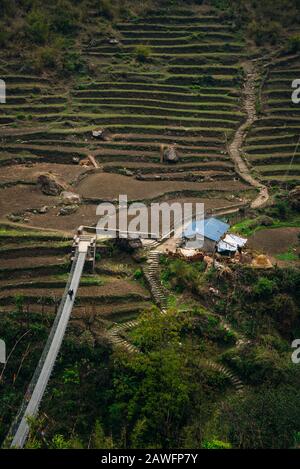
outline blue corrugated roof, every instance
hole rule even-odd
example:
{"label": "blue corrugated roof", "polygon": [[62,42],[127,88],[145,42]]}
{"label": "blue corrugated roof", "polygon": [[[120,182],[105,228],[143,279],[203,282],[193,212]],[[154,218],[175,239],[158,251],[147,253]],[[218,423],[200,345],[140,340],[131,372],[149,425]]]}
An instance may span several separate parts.
{"label": "blue corrugated roof", "polygon": [[230,225],[219,220],[215,218],[209,218],[202,221],[197,221],[195,220],[188,225],[184,232],[184,237],[191,237],[196,235],[197,233],[203,235],[203,228],[204,230],[204,237],[216,242],[220,240],[223,235],[228,231]]}

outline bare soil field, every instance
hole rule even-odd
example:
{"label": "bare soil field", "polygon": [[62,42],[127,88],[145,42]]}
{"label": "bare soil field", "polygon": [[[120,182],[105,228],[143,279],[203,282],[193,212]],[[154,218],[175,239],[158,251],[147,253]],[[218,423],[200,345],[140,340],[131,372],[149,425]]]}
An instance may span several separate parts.
{"label": "bare soil field", "polygon": [[129,200],[143,200],[158,197],[168,193],[184,191],[196,191],[194,192],[208,191],[237,192],[249,189],[249,187],[239,181],[205,182],[201,183],[174,181],[140,181],[123,175],[104,173],[95,173],[84,178],[78,185],[76,189],[83,197],[92,199],[113,200],[118,198],[119,194],[127,194]]}
{"label": "bare soil field", "polygon": [[20,165],[8,166],[4,168],[6,169],[1,171],[1,183],[7,183],[19,181],[23,181],[36,183],[39,174],[46,172],[51,172],[54,174],[59,174],[69,185],[78,177],[83,173],[88,170],[79,165],[73,165],[50,163],[42,163],[36,163],[29,165]]}
{"label": "bare soil field", "polygon": [[300,228],[292,227],[285,228],[266,229],[258,231],[250,237],[248,242],[250,247],[258,251],[262,251],[271,256],[287,252],[291,247],[297,246],[298,242],[298,236],[300,232]]}

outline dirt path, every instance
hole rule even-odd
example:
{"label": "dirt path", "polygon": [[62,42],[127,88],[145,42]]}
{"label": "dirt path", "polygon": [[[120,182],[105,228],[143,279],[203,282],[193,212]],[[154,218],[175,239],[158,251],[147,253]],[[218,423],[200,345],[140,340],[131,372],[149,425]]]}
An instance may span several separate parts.
{"label": "dirt path", "polygon": [[232,142],[229,146],[229,153],[235,164],[236,171],[244,181],[248,182],[251,185],[259,190],[259,194],[256,199],[252,203],[250,207],[256,209],[262,207],[268,202],[269,198],[268,188],[253,177],[247,165],[241,155],[241,149],[249,127],[258,119],[256,113],[256,101],[255,84],[257,76],[253,63],[244,63],[244,68],[246,72],[246,76],[244,84],[243,92],[244,108],[247,114],[247,119],[238,129],[235,134]]}

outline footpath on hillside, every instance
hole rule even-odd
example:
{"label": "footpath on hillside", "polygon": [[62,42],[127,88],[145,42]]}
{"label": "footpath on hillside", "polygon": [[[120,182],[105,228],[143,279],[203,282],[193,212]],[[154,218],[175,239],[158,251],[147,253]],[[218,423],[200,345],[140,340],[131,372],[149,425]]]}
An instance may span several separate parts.
{"label": "footpath on hillside", "polygon": [[235,164],[236,171],[243,180],[247,182],[252,186],[259,190],[259,193],[257,197],[251,204],[251,208],[257,209],[266,205],[269,199],[268,188],[252,176],[251,171],[242,157],[241,153],[241,149],[248,130],[258,118],[256,112],[256,100],[255,85],[257,78],[257,73],[255,67],[252,62],[248,62],[243,65],[246,73],[243,89],[243,103],[247,116],[246,121],[237,129],[232,142],[229,146],[229,153]]}

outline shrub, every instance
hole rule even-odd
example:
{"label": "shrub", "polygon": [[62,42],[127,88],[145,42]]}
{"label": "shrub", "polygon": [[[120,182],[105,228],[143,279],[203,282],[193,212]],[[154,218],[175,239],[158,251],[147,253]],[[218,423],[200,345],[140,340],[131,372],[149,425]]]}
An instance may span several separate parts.
{"label": "shrub", "polygon": [[8,32],[9,31],[3,30],[1,31],[0,32],[0,47],[2,47],[6,45],[8,41],[10,36]]}
{"label": "shrub", "polygon": [[65,34],[69,34],[75,31],[79,26],[79,20],[80,16],[79,11],[76,7],[75,8],[69,0],[59,0],[55,8],[52,18],[51,24],[51,28],[55,31],[59,33]]}
{"label": "shrub", "polygon": [[84,64],[81,56],[79,52],[75,51],[68,51],[64,54],[63,61],[63,70],[66,72],[71,72],[69,73],[75,72],[79,72],[83,70],[84,66]]}
{"label": "shrub", "polygon": [[300,49],[300,34],[295,34],[290,37],[289,36],[288,43],[288,51],[291,52],[298,52]]}
{"label": "shrub", "polygon": [[256,45],[261,46],[267,43],[269,43],[273,45],[277,43],[279,37],[281,32],[281,26],[278,22],[274,21],[270,21],[265,23],[258,23],[255,19],[248,25],[248,32],[250,37],[255,41]]}
{"label": "shrub", "polygon": [[143,274],[142,269],[137,269],[136,271],[135,269],[134,276],[135,280],[138,280],[142,278],[143,276]]}
{"label": "shrub", "polygon": [[146,45],[140,45],[136,46],[134,51],[136,58],[139,62],[146,62],[150,58],[152,51],[151,47]]}
{"label": "shrub", "polygon": [[47,42],[49,35],[49,22],[45,15],[42,11],[37,10],[33,10],[28,14],[26,19],[27,23],[26,30],[28,37],[36,44],[44,44]]}
{"label": "shrub", "polygon": [[109,0],[100,0],[98,7],[98,11],[100,15],[109,20],[112,21],[116,19],[118,12],[118,8],[113,3],[113,1]]}
{"label": "shrub", "polygon": [[297,308],[293,299],[289,295],[285,294],[279,294],[274,297],[272,304],[273,315],[278,323],[280,331],[285,334],[290,332],[292,327],[294,323],[297,319]]}
{"label": "shrub", "polygon": [[265,277],[261,277],[254,286],[253,289],[254,294],[259,298],[267,298],[271,296],[276,289],[276,282]]}
{"label": "shrub", "polygon": [[37,49],[33,57],[33,65],[36,71],[40,72],[47,68],[53,69],[57,66],[58,62],[58,52],[56,48],[48,46],[44,46]]}
{"label": "shrub", "polygon": [[205,449],[231,449],[232,447],[230,443],[224,442],[220,440],[214,439],[212,440],[207,440],[203,442],[202,448]]}
{"label": "shrub", "polygon": [[213,86],[215,83],[213,76],[209,75],[202,75],[197,81],[195,84],[201,86]]}

